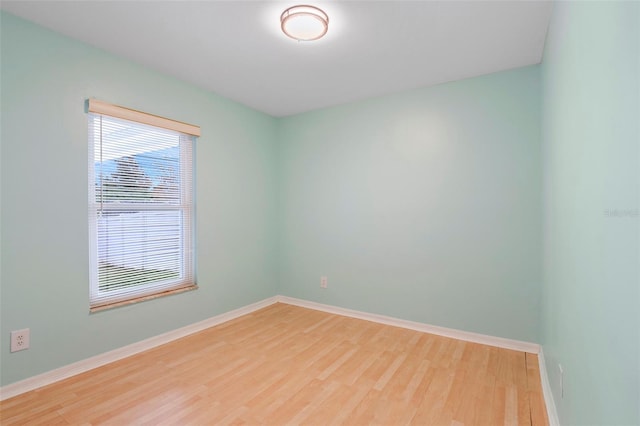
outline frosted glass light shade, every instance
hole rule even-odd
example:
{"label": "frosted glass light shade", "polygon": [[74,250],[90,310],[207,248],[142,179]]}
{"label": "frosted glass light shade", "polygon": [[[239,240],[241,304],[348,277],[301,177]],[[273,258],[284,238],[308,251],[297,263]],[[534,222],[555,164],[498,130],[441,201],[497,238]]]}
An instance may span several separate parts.
{"label": "frosted glass light shade", "polygon": [[329,19],[327,14],[317,7],[306,5],[299,5],[288,8],[281,14],[281,27],[283,32],[290,38],[300,41],[309,41],[316,40],[324,36],[327,32]]}

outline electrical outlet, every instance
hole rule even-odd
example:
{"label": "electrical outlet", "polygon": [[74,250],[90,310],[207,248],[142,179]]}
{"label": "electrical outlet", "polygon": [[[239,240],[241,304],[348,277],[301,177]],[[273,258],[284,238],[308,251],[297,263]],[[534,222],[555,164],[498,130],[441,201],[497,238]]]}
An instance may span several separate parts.
{"label": "electrical outlet", "polygon": [[26,328],[21,330],[12,331],[10,334],[11,338],[10,352],[15,352],[23,350],[28,349],[30,344],[30,329]]}
{"label": "electrical outlet", "polygon": [[564,396],[564,372],[562,367],[561,364],[558,364],[559,380],[558,378],[559,382],[560,394],[562,400]]}
{"label": "electrical outlet", "polygon": [[328,280],[326,276],[322,276],[320,282],[320,287],[323,288],[327,288],[328,282]]}

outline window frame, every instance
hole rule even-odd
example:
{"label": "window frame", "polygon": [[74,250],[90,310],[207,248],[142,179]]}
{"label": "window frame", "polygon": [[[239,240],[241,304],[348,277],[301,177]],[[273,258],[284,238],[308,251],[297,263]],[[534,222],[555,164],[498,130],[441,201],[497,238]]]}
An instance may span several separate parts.
{"label": "window frame", "polygon": [[[88,172],[89,218],[89,246],[90,274],[89,297],[90,313],[115,307],[191,290],[197,289],[195,274],[195,209],[194,190],[195,138],[200,135],[200,127],[96,100],[91,99],[87,100],[89,168]],[[109,119],[123,120],[138,125],[151,126],[150,129],[175,132],[179,140],[180,181],[179,200],[178,204],[162,203],[137,204],[130,201],[122,203],[102,203],[96,199],[96,162],[94,157],[98,144],[102,144],[102,121],[105,117]],[[123,286],[110,292],[100,289],[99,242],[99,214],[117,211],[142,212],[150,210],[178,212],[179,235],[173,235],[180,240],[180,275],[174,280],[154,280],[135,288]],[[95,121],[100,121],[100,130],[95,130]],[[96,131],[100,132],[100,142],[96,142]],[[185,185],[189,185],[188,191],[185,191]]]}

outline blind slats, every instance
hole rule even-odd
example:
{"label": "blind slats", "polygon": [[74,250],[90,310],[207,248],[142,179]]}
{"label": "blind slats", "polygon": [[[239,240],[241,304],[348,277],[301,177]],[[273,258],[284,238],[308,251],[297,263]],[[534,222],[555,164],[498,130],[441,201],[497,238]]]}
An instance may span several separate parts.
{"label": "blind slats", "polygon": [[89,217],[91,241],[91,306],[101,306],[146,296],[194,284],[192,250],[192,137],[175,131],[99,114],[90,114],[89,139],[90,143],[89,174]]}

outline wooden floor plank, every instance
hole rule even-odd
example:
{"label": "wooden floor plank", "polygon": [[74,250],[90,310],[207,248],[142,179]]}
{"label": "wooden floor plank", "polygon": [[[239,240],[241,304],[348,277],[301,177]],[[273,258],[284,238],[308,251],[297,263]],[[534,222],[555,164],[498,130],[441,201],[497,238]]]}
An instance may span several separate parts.
{"label": "wooden floor plank", "polygon": [[112,425],[134,424],[165,425],[317,424],[446,425],[548,425],[542,392],[537,356],[403,329],[278,303],[261,310],[153,349],[7,400],[0,403],[0,420],[3,425]]}
{"label": "wooden floor plank", "polygon": [[529,402],[531,409],[531,422],[532,426],[547,425],[549,424],[547,413],[542,392],[541,378],[540,376],[538,355],[526,353],[527,382],[528,390]]}

